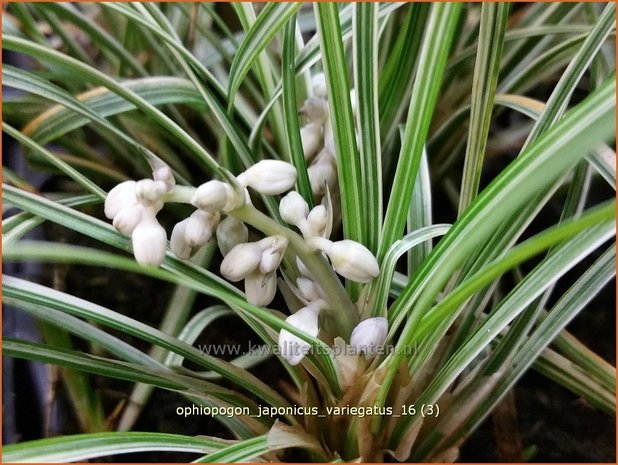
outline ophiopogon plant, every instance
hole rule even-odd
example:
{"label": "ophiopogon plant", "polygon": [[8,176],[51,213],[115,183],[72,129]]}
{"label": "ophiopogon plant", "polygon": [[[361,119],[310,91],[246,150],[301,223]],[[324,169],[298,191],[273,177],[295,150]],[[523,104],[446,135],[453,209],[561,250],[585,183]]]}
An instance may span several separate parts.
{"label": "ophiopogon plant", "polygon": [[[41,323],[42,343],[4,335],[3,355],[58,365],[82,433],[5,446],[3,461],[77,461],[138,451],[188,451],[204,462],[299,459],[306,461],[453,461],[461,445],[530,367],[559,383],[597,408],[615,415],[615,370],[564,329],[614,277],[615,175],[615,111],[615,4],[401,3],[233,3],[228,6],[206,3],[9,3],[3,16],[3,48],[13,59],[2,68],[3,86],[14,90],[3,101],[3,132],[18,142],[31,165],[63,181],[41,189],[15,170],[4,167],[3,205],[22,211],[3,220],[3,260],[117,269],[106,291],[113,296],[126,276],[146,275],[155,293],[160,281],[176,286],[157,328],[143,321],[138,297],[123,311],[15,276],[3,277],[5,312],[24,311]],[[177,406],[191,406],[222,424],[222,437],[181,435],[171,431],[130,432],[155,388],[177,392]],[[262,348],[230,359],[195,347],[200,334],[221,317],[234,317],[234,328],[249,328],[261,340]],[[91,239],[35,241],[23,237],[43,223],[55,223]],[[99,391],[92,374],[133,382],[114,409]],[[265,360],[277,360],[284,371],[260,371]],[[194,306],[196,295],[208,296],[206,309]],[[18,155],[4,151],[5,163]]]}

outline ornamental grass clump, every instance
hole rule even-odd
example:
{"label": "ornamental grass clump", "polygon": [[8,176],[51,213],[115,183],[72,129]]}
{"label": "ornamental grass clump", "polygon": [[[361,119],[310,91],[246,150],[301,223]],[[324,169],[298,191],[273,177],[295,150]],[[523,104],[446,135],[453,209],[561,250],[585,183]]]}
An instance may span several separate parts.
{"label": "ornamental grass clump", "polygon": [[[615,277],[615,5],[574,3],[520,4],[496,3],[106,3],[9,3],[3,16],[3,47],[10,60],[3,68],[3,132],[21,145],[20,156],[55,182],[37,185],[13,164],[4,167],[3,200],[12,213],[3,221],[4,311],[23,312],[40,323],[40,343],[5,333],[2,355],[61,367],[62,387],[77,421],[73,433],[4,446],[3,461],[81,461],[141,451],[149,461],[169,460],[160,451],[194,454],[197,462],[296,461],[309,462],[454,461],[462,457],[461,447],[487,417],[499,428],[517,419],[512,390],[527,370],[534,370],[583,399],[588,407],[615,416],[615,368],[565,329]],[[74,290],[61,273],[39,283],[10,266],[28,260],[87,276],[114,270],[103,297]],[[71,239],[49,236],[45,242],[25,236],[43,223],[55,223]],[[499,460],[524,461],[523,448],[499,448]],[[517,430],[496,438],[498,445],[521,443]],[[132,289],[143,282],[158,308]],[[153,405],[161,421],[148,423]],[[161,390],[173,392],[160,403]]]}

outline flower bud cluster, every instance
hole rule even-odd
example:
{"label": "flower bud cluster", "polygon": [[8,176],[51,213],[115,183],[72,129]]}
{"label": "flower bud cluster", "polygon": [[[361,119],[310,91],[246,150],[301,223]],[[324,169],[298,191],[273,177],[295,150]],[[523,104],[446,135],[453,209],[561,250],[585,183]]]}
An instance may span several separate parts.
{"label": "flower bud cluster", "polygon": [[[278,211],[285,222],[298,228],[310,246],[328,256],[335,271],[345,277],[357,282],[368,282],[379,275],[379,267],[376,259],[370,251],[362,245],[352,240],[345,240],[334,242],[328,239],[332,225],[328,224],[329,219],[325,205],[318,205],[310,211],[307,203],[299,193],[292,191],[281,199]],[[328,306],[324,293],[314,277],[298,256],[297,265],[300,275],[296,280],[296,296],[307,305],[287,318],[286,322],[314,337],[319,333],[318,319],[320,311]],[[374,358],[378,349],[384,342],[387,334],[387,320],[383,318],[370,318],[362,322],[354,328],[349,346],[353,347],[356,354],[364,354],[367,359]],[[280,354],[292,365],[298,364],[310,350],[310,344],[293,335],[289,331],[281,330],[278,341]]]}
{"label": "flower bud cluster", "polygon": [[[174,226],[170,240],[171,251],[180,259],[188,259],[200,248],[210,242],[215,234],[223,257],[219,272],[231,282],[244,281],[246,298],[249,303],[260,306],[268,305],[273,299],[277,288],[277,272],[288,246],[288,239],[281,235],[272,235],[255,242],[249,242],[248,227],[229,213],[251,201],[246,188],[251,188],[263,194],[273,195],[280,194],[292,188],[296,180],[296,170],[291,164],[275,160],[262,160],[235,178],[242,191],[224,182],[212,180],[200,185],[193,194],[189,202],[196,208],[191,215]],[[105,202],[105,214],[119,231],[132,237],[133,251],[136,259],[140,264],[158,266],[164,261],[167,242],[166,231],[155,218],[167,199],[174,196],[175,182],[171,169],[160,163],[153,170],[153,178],[123,182],[110,191]],[[318,205],[310,210],[306,201],[296,191],[290,191],[280,202],[279,210],[283,220],[299,229],[310,247],[319,251],[329,258],[335,271],[346,278],[359,282],[368,282],[380,273],[377,261],[370,251],[356,241],[346,240],[334,242],[329,239],[332,219],[324,205]],[[320,311],[328,305],[323,291],[312,273],[297,256],[297,263],[300,274],[296,281],[297,296],[307,305],[286,319],[289,324],[313,337],[318,337]],[[349,343],[368,358],[373,357],[376,349],[386,339],[387,323],[385,318],[371,318],[360,323],[353,332]],[[307,116],[320,127],[322,150],[332,158],[327,148],[328,116],[324,109],[326,95],[325,80],[313,79],[315,100],[305,104]],[[310,344],[282,329],[278,340],[283,357],[292,365],[298,364],[309,351]]]}
{"label": "flower bud cluster", "polygon": [[227,279],[233,282],[244,280],[247,302],[260,306],[268,305],[272,300],[276,292],[277,284],[276,271],[280,264],[289,242],[284,236],[273,235],[256,242],[238,243],[225,256],[220,266],[220,272]]}
{"label": "flower bud cluster", "polygon": [[[296,191],[291,191],[281,199],[279,207],[279,212],[282,218],[286,223],[298,227],[305,239],[309,239],[313,237],[326,237],[330,235],[331,226],[330,221],[325,205],[318,205],[310,210],[308,204],[302,196]],[[297,263],[299,271],[301,275],[296,281],[296,293],[300,300],[308,304],[314,304],[321,309],[326,303],[323,293],[314,277],[297,256]]]}
{"label": "flower bud cluster", "polygon": [[[280,194],[293,187],[296,181],[296,170],[291,164],[275,160],[264,160],[255,164],[237,177],[238,184],[244,189],[240,193],[228,184],[214,179],[198,186],[190,202],[196,209],[189,217],[176,224],[171,234],[170,245],[172,252],[181,259],[188,259],[211,240],[215,230],[222,254],[226,255],[237,245],[248,241],[248,228],[241,222],[230,216],[220,222],[222,214],[240,207],[250,200],[247,190],[247,186],[263,194]],[[157,222],[156,215],[163,207],[166,195],[174,191],[175,181],[171,168],[158,160],[153,170],[153,178],[136,181],[126,181],[116,186],[109,192],[105,202],[105,215],[121,233],[131,236],[135,258],[140,264],[158,266],[163,262],[167,243],[166,230]],[[273,282],[271,278],[266,285],[261,276],[255,276],[259,281],[260,289]]]}
{"label": "flower bud cluster", "polygon": [[306,239],[316,236],[327,237],[332,226],[329,222],[328,212],[325,206],[321,204],[316,206],[310,211],[308,204],[302,196],[297,191],[291,191],[281,199],[279,207],[279,212],[282,218],[285,222],[298,228]]}
{"label": "flower bud cluster", "polygon": [[138,181],[126,181],[113,188],[107,195],[104,207],[105,216],[113,221],[114,227],[122,233],[131,236],[134,255],[138,263],[145,265],[159,266],[164,258],[167,240],[166,232],[156,219],[156,215],[163,207],[163,196],[174,187],[173,177],[168,166],[163,166],[153,172],[153,179],[145,179]]}
{"label": "flower bud cluster", "polygon": [[326,79],[322,72],[313,76],[311,83],[313,96],[307,99],[299,111],[306,119],[306,124],[302,127],[300,132],[304,155],[308,163],[308,174],[313,195],[317,198],[324,196],[327,188],[332,191],[337,187],[336,153],[331,122],[328,109]]}

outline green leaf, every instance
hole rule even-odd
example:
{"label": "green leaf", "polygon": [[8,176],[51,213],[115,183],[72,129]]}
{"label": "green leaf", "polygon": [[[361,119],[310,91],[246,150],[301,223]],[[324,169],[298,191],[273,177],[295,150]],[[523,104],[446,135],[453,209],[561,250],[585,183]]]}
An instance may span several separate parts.
{"label": "green leaf", "polygon": [[563,74],[553,91],[544,108],[543,112],[537,120],[523,146],[522,151],[542,133],[557,122],[564,112],[574,91],[577,84],[607,38],[614,27],[616,22],[616,7],[614,3],[608,3],[603,13],[594,28],[587,36],[580,49]]}
{"label": "green leaf", "polygon": [[[600,142],[599,146],[589,152],[586,156],[587,160],[591,165],[607,182],[615,191],[616,187],[616,154],[610,147]],[[544,105],[542,102],[523,96],[507,94],[496,95],[496,104],[503,105],[520,112],[533,119],[537,119],[543,111]]]}
{"label": "green leaf", "polygon": [[290,448],[301,448],[310,450],[317,453],[320,461],[324,461],[326,456],[316,439],[306,433],[300,428],[292,428],[277,421],[267,435],[257,437],[230,445],[195,461],[197,463],[233,463],[246,462],[262,455]]}
{"label": "green leaf", "polygon": [[612,365],[604,360],[567,331],[562,331],[552,343],[560,353],[564,354],[569,361],[581,367],[587,375],[595,379],[615,392],[616,390],[616,368]]}
{"label": "green leaf", "polygon": [[237,50],[229,73],[228,96],[228,104],[231,109],[235,96],[244,78],[254,63],[259,57],[262,52],[276,34],[283,26],[296,12],[303,3],[297,2],[290,3],[267,3],[262,11],[257,18],[256,22],[246,34],[244,39]]}
{"label": "green leaf", "polygon": [[[612,215],[615,202],[603,208],[598,208],[577,220],[566,222],[561,225],[537,235],[514,248],[503,258],[493,262],[463,283],[427,313],[420,323],[417,332],[419,338],[426,334],[433,339],[439,339],[442,335],[435,330],[436,324],[440,324],[445,332],[455,315],[449,316],[449,311],[454,310],[476,290],[481,289],[503,272],[557,242],[578,233],[576,237],[560,246],[560,252],[551,255],[519,284],[456,353],[452,358],[447,361],[432,380],[428,388],[418,399],[418,404],[435,402],[439,397],[474,358],[486,346],[520,313],[551,284],[609,238],[615,231]],[[398,438],[418,420],[411,417],[400,421],[393,434]],[[414,360],[413,364],[417,370],[422,361]],[[503,363],[497,365],[501,369],[508,365]],[[417,357],[427,359],[429,353]]]}
{"label": "green leaf", "polygon": [[526,63],[526,67],[519,72],[508,76],[503,79],[498,87],[498,93],[522,93],[529,89],[534,87],[541,79],[557,71],[570,61],[573,55],[580,45],[585,39],[586,35],[579,35],[563,41],[548,50],[530,62]]}
{"label": "green leaf", "polygon": [[[472,251],[489,239],[497,226],[512,213],[520,208],[546,186],[550,186],[591,148],[597,145],[599,140],[606,140],[615,133],[615,104],[613,98],[615,94],[615,82],[610,80],[570,112],[557,124],[498,176],[475,200],[439,243],[415,278],[406,287],[389,312],[389,321],[398,320],[399,315],[407,315],[406,324],[398,344],[411,344],[410,336],[416,332],[418,323],[447,281]],[[377,402],[382,406],[403,355],[401,351],[387,359],[388,373]],[[416,292],[421,281],[423,286],[415,298],[411,298]]]}
{"label": "green leaf", "polygon": [[3,450],[3,461],[7,463],[31,462],[78,462],[105,456],[148,451],[174,451],[178,452],[203,453],[220,449],[226,446],[226,441],[216,438],[209,438],[205,436],[187,436],[163,433],[137,432],[112,432],[94,434],[72,435],[24,442],[13,445],[4,445]]}
{"label": "green leaf", "polygon": [[383,143],[388,143],[395,134],[399,122],[405,111],[407,102],[413,86],[415,74],[415,68],[422,41],[424,28],[430,9],[430,4],[410,2],[406,4],[408,10],[405,16],[396,40],[384,66],[380,73],[379,86],[379,96],[381,139]]}
{"label": "green leaf", "polygon": [[354,58],[355,104],[357,109],[360,140],[359,148],[361,167],[361,177],[365,182],[363,191],[364,195],[364,207],[361,211],[365,212],[366,247],[376,254],[382,225],[383,214],[382,209],[382,163],[380,147],[380,130],[378,100],[378,3],[353,3],[353,29],[354,33],[353,46]]}
{"label": "green leaf", "polygon": [[87,191],[95,195],[101,199],[105,199],[107,193],[89,179],[40,145],[7,124],[2,122],[2,131],[15,139],[23,145],[39,154],[46,160],[80,185]]}
{"label": "green leaf", "polygon": [[[519,157],[488,186],[473,204],[474,206],[453,227],[432,253],[423,269],[432,271],[427,274],[422,269],[418,276],[424,275],[427,285],[423,292],[432,295],[431,300],[465,257],[467,253],[488,238],[494,226],[525,204],[526,200],[536,195],[543,186],[549,186],[555,181],[590,149],[598,144],[598,141],[608,139],[615,131],[614,103],[612,97],[615,93],[615,83],[611,80],[569,113],[543,138]],[[411,282],[391,310],[394,316],[404,307],[410,309],[415,302],[408,300],[418,283]],[[416,302],[415,312],[422,312]],[[450,263],[448,268],[439,264]]]}
{"label": "green leaf", "polygon": [[326,2],[314,4],[323,65],[327,83],[328,92],[329,120],[332,127],[336,151],[338,177],[341,199],[341,205],[344,237],[367,245],[365,213],[365,198],[363,190],[361,167],[356,141],[355,128],[350,99],[350,88],[346,60],[343,46],[341,28],[336,4]]}
{"label": "green leaf", "polygon": [[[79,298],[19,279],[7,276],[3,280],[3,295],[22,301],[46,306],[71,315],[88,319],[135,336],[171,351],[182,355],[189,360],[214,371],[261,397],[265,401],[274,405],[286,405],[287,401],[271,388],[246,371],[214,357],[204,354],[191,346],[136,320]],[[144,380],[134,380],[144,382]]]}
{"label": "green leaf", "polygon": [[616,413],[616,392],[615,388],[610,390],[605,389],[586,371],[575,365],[568,359],[549,349],[544,349],[534,363],[533,368],[540,373],[548,377],[568,389],[573,393],[608,415],[615,417]]}
{"label": "green leaf", "polygon": [[[271,38],[265,42],[264,47],[258,46],[263,49],[257,56],[257,73],[263,95],[268,99],[274,92],[274,74],[275,66],[267,51],[266,47],[272,38],[279,31],[275,30]],[[252,34],[256,33],[255,28],[262,28],[261,24],[265,24],[267,20],[259,24],[255,17],[254,4],[242,2],[232,3],[232,6],[236,12],[246,33],[245,40]],[[280,105],[275,105],[271,121],[273,122],[272,127],[276,141],[283,142],[284,132],[284,125],[283,114]],[[274,8],[268,11],[270,5],[266,4],[263,10],[260,14],[260,22],[264,16],[272,16],[272,18],[267,18],[273,20],[282,13],[281,11],[275,11]],[[303,4],[286,4],[287,9],[292,6],[293,13],[283,12],[287,17],[293,17],[297,9]],[[237,58],[241,48],[246,44],[243,41],[238,50],[235,58]],[[230,96],[231,102],[233,105],[234,95]],[[271,31],[268,31],[268,35],[271,35]],[[230,83],[231,81],[231,70],[230,72]],[[283,159],[290,159],[284,156]],[[256,45],[255,41],[252,45]],[[255,62],[252,58],[251,62]]]}
{"label": "green leaf", "polygon": [[[502,369],[493,377],[495,381],[492,389],[484,393],[481,400],[477,404],[474,409],[458,420],[459,424],[455,431],[445,442],[443,447],[448,447],[452,443],[466,436],[477,426],[531,365],[536,361],[542,352],[556,335],[587,305],[598,292],[615,274],[615,244],[613,244],[582,276],[561,298],[549,312],[549,316],[535,329],[526,342],[514,357],[508,370]],[[577,375],[578,381],[564,379],[571,388],[580,385],[588,387],[587,396],[594,404],[604,409],[615,410],[615,397],[607,396],[593,389],[594,384],[581,375]],[[550,365],[561,363],[555,356],[549,355],[545,362],[541,362],[539,369],[543,372],[556,371]]]}
{"label": "green leaf", "polygon": [[432,8],[422,43],[415,81],[413,87],[404,136],[386,212],[378,253],[378,261],[382,261],[387,251],[403,232],[421,157],[440,88],[442,84],[442,78],[452,39],[462,5],[457,3],[434,3]]}
{"label": "green leaf", "polygon": [[[509,45],[512,41],[522,41],[522,39],[532,38],[538,40],[538,37],[557,35],[579,35],[590,32],[591,26],[583,24],[568,24],[566,25],[555,25],[537,26],[523,27],[512,29],[506,32],[504,39],[505,45]],[[475,56],[477,49],[477,45],[470,45],[451,56],[447,65],[447,71],[455,67],[459,66],[462,62]]]}
{"label": "green leaf", "polygon": [[283,45],[282,74],[283,96],[283,107],[285,120],[286,138],[291,160],[297,171],[297,180],[296,184],[297,190],[312,208],[313,204],[313,197],[307,170],[307,164],[304,155],[298,119],[298,111],[296,93],[296,78],[294,65],[296,22],[294,18],[287,23],[284,30]]}
{"label": "green leaf", "polygon": [[[109,425],[106,419],[100,391],[95,386],[92,378],[85,373],[76,370],[64,369],[59,374],[63,382],[71,405],[71,409],[78,421],[81,432],[89,433],[100,432],[109,430]],[[73,341],[69,333],[64,328],[47,324],[39,319],[38,329],[45,344],[65,349],[73,349]]]}
{"label": "green leaf", "polygon": [[471,102],[470,121],[459,203],[459,215],[467,208],[478,192],[492,113],[494,96],[500,70],[500,61],[509,9],[509,3],[484,3],[481,8],[480,28],[472,89]]}
{"label": "green leaf", "polygon": [[[295,68],[297,75],[304,73],[312,66],[318,62],[320,58],[319,37],[318,34],[309,40],[301,51],[296,57]],[[260,115],[251,132],[250,140],[253,146],[256,140],[261,136],[261,132],[271,110],[282,94],[282,83],[280,82],[275,89],[273,96],[264,107]],[[342,37],[344,42],[348,40],[352,35],[351,26],[351,6],[347,6],[342,8],[339,14],[342,30]],[[380,9],[378,14],[379,20],[383,22],[387,20],[389,15],[406,3],[399,2],[397,3],[381,3]]]}
{"label": "green leaf", "polygon": [[66,68],[87,81],[103,86],[129,101],[146,114],[151,117],[172,134],[190,150],[213,171],[221,174],[220,167],[210,154],[192,138],[177,124],[162,112],[141,97],[101,72],[68,56],[47,47],[41,46],[15,36],[5,35],[3,39],[3,47],[7,49],[22,53]]}
{"label": "green leaf", "polygon": [[50,2],[36,4],[37,8],[44,8],[54,12],[61,18],[64,18],[77,26],[87,34],[89,39],[106,53],[110,57],[116,58],[122,61],[122,65],[134,71],[134,73],[140,76],[146,76],[148,73],[135,57],[114,37],[102,28],[91,18],[77,9],[73,4],[67,3],[56,3]]}
{"label": "green leaf", "polygon": [[[414,186],[410,208],[408,213],[407,224],[408,233],[432,225],[432,207],[431,184],[427,155],[424,151],[422,156]],[[432,250],[432,241],[427,241],[413,248],[408,251],[408,276],[413,276]]]}
{"label": "green leaf", "polygon": [[[41,144],[45,144],[87,124],[92,121],[97,123],[133,145],[138,145],[134,140],[103,118],[117,115],[134,110],[136,106],[113,92],[103,87],[91,90],[74,98],[68,93],[31,73],[4,65],[2,72],[5,85],[44,97],[58,104],[40,115],[24,128],[25,133]],[[176,103],[186,104],[200,111],[204,111],[205,106],[202,100],[188,80],[172,77],[151,77],[133,80],[124,81],[123,85],[155,106]]]}
{"label": "green leaf", "polygon": [[228,446],[195,461],[194,463],[235,463],[248,461],[269,452],[268,441],[266,435],[256,437]]}
{"label": "green leaf", "polygon": [[135,364],[142,365],[158,369],[167,369],[164,365],[156,361],[131,345],[90,324],[68,314],[63,314],[52,309],[44,305],[35,304],[4,296],[3,301],[5,304],[12,305],[40,320],[63,329],[72,334],[77,335],[86,340],[93,342],[111,354],[124,360]]}
{"label": "green leaf", "polygon": [[67,32],[65,27],[54,13],[44,8],[41,8],[40,5],[34,5],[38,13],[47,23],[53,34],[60,38],[64,47],[58,47],[61,48],[66,48],[71,55],[80,60],[90,65],[94,65],[93,60],[76,38]]}
{"label": "green leaf", "polygon": [[364,302],[362,300],[356,304],[364,303],[364,313],[371,312],[371,317],[381,316],[385,316],[385,314],[390,287],[398,260],[401,256],[413,248],[436,237],[442,236],[448,232],[450,225],[444,224],[437,224],[420,228],[408,234],[393,244],[385,256],[381,268],[379,277],[370,283],[366,291],[367,297]]}
{"label": "green leaf", "polygon": [[55,348],[49,345],[17,340],[10,338],[3,338],[3,355],[48,363],[72,369],[130,381],[149,383],[165,389],[182,392],[186,392],[194,396],[204,396],[211,395],[236,404],[237,393],[214,384],[195,378],[170,372],[166,370],[158,370],[134,364],[86,354],[76,351]]}
{"label": "green leaf", "polygon": [[[2,246],[5,250],[9,250],[9,246],[13,244],[20,238],[41,224],[44,220],[27,212],[23,212],[12,216],[2,221]],[[100,199],[96,195],[88,194],[90,195],[77,196],[59,200],[58,203],[71,207],[78,206],[82,206],[100,203]]]}

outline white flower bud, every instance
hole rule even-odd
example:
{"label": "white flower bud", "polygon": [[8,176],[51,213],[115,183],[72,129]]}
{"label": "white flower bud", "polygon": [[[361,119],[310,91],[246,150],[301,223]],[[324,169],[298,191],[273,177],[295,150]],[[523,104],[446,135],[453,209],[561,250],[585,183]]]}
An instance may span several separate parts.
{"label": "white flower bud", "polygon": [[262,160],[251,167],[237,177],[238,181],[242,185],[251,187],[261,193],[269,195],[275,195],[283,193],[293,187],[296,181],[297,173],[295,167],[287,162],[276,160]]}
{"label": "white flower bud", "polygon": [[125,181],[116,186],[107,194],[104,207],[104,212],[106,217],[111,220],[124,208],[136,204],[137,200],[135,193],[136,185],[136,181]]}
{"label": "white flower bud", "polygon": [[367,248],[358,242],[351,240],[345,240],[334,242],[321,237],[312,237],[307,242],[312,247],[321,250],[327,254],[335,271],[344,277],[353,281],[363,283],[368,282],[378,276],[379,272],[379,266],[377,260]]}
{"label": "white flower bud", "polygon": [[257,243],[251,243],[239,244],[232,248],[228,254],[224,258],[220,266],[220,271],[223,276],[232,282],[236,282],[243,279],[256,269],[260,262],[262,250]]}
{"label": "white flower bud", "polygon": [[291,191],[281,199],[279,206],[279,212],[283,220],[287,223],[293,225],[297,225],[299,221],[306,218],[309,213],[309,208],[307,203],[299,193],[295,191]]}
{"label": "white flower bud", "polygon": [[133,232],[132,236],[133,252],[138,263],[145,265],[160,266],[164,259],[167,241],[165,230],[158,222],[153,211],[145,210],[142,219]]}
{"label": "white flower bud", "polygon": [[188,218],[176,224],[173,229],[170,240],[170,247],[172,251],[178,258],[183,259],[188,259],[194,254],[197,249],[190,247],[187,243],[185,237],[186,225],[189,220]]}
{"label": "white flower bud", "polygon": [[378,349],[383,345],[386,339],[388,331],[388,322],[386,318],[380,317],[374,317],[362,321],[353,330],[350,341],[350,345],[355,348],[357,353],[363,352],[369,360],[375,357]]}
{"label": "white flower bud", "polygon": [[327,85],[325,75],[324,73],[316,73],[311,79],[311,85],[312,91],[314,96],[324,99],[327,99]]}
{"label": "white flower bud", "polygon": [[328,117],[329,113],[328,105],[325,99],[313,97],[306,100],[303,105],[300,109],[300,113],[306,117],[308,121],[317,125],[320,127],[322,126]]}
{"label": "white flower bud", "polygon": [[278,267],[282,259],[284,253],[288,245],[288,240],[282,236],[275,235],[265,238],[258,242],[258,245],[262,248],[262,252],[260,262],[260,271],[265,274],[273,273]]}
{"label": "white flower bud", "polygon": [[130,236],[142,219],[144,207],[138,203],[125,207],[117,213],[113,220],[113,226],[124,235]]}
{"label": "white flower bud", "polygon": [[358,242],[350,240],[341,240],[343,241],[334,242],[328,254],[331,260],[333,267],[337,273],[353,281],[363,283],[368,282],[375,278],[379,275],[379,266],[377,260],[367,248]]}
{"label": "white flower bud", "polygon": [[245,293],[247,301],[248,302],[254,305],[262,307],[271,303],[276,293],[277,283],[277,278],[275,273],[266,274],[256,271],[254,271],[245,278]]}
{"label": "white flower bud", "polygon": [[143,179],[138,181],[135,188],[135,193],[137,200],[145,206],[157,206],[158,209],[162,208],[162,203],[161,198],[167,191],[167,187],[164,181],[155,181],[151,179]]}
{"label": "white flower bud", "polygon": [[311,159],[316,153],[323,143],[322,128],[315,123],[309,123],[301,128],[300,133],[304,156],[306,160]]}
{"label": "white flower bud", "polygon": [[317,196],[325,195],[327,186],[332,191],[337,184],[337,172],[334,164],[324,149],[321,153],[326,153],[323,155],[318,155],[314,163],[308,169],[308,174],[313,194]]}
{"label": "white flower bud", "polygon": [[307,217],[308,231],[311,236],[324,236],[326,230],[327,222],[328,217],[326,207],[323,205],[318,205],[310,211]]}
{"label": "white flower bud", "polygon": [[296,282],[298,290],[302,297],[309,302],[315,301],[324,297],[320,291],[319,287],[315,281],[309,278],[301,277],[297,278]]}
{"label": "white flower bud", "polygon": [[200,209],[210,212],[217,212],[224,209],[228,202],[228,190],[225,183],[217,180],[212,180],[199,186],[192,197],[191,204]]}
{"label": "white flower bud", "polygon": [[208,243],[211,239],[213,231],[217,224],[219,217],[219,213],[211,213],[198,209],[188,218],[185,229],[185,240],[188,246],[194,248],[198,248]]}
{"label": "white flower bud", "polygon": [[219,248],[223,256],[226,256],[236,245],[248,242],[248,229],[244,223],[232,216],[228,216],[217,226],[216,235]]}
{"label": "white flower bud", "polygon": [[[311,347],[310,344],[304,341],[296,336],[285,330],[281,330],[278,340],[280,355],[286,359],[292,366],[297,365],[309,351]],[[302,308],[295,313],[286,318],[286,322],[311,336],[316,337],[318,333],[318,310],[310,306]]]}
{"label": "white flower bud", "polygon": [[175,179],[173,175],[172,171],[170,167],[166,165],[163,165],[153,170],[153,178],[155,181],[159,181],[163,182],[166,186],[166,191],[171,191],[175,186]]}

